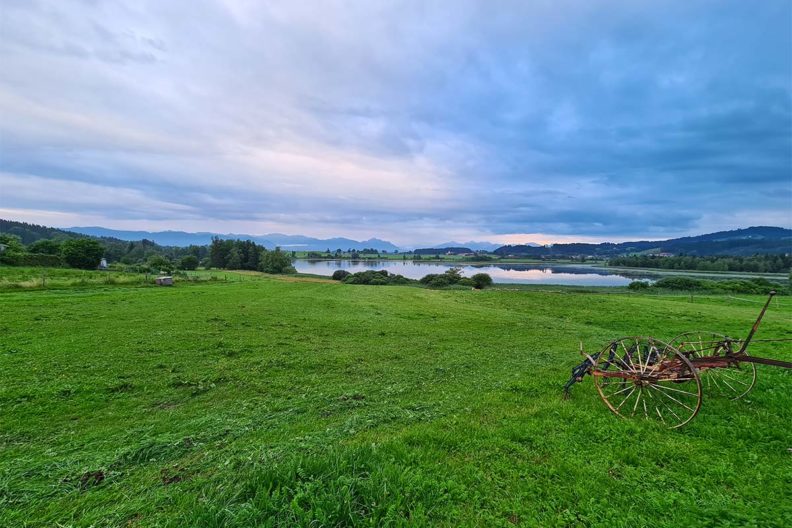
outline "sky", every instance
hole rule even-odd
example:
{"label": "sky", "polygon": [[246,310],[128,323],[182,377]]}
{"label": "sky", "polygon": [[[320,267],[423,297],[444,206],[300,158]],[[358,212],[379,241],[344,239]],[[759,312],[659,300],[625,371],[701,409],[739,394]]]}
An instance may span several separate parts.
{"label": "sky", "polygon": [[758,225],[792,226],[792,1],[678,1],[320,1],[263,2],[250,0],[88,1],[1,0],[0,5],[0,217],[62,227],[95,225],[123,229],[302,234],[317,237],[383,238],[403,245],[449,241],[486,240],[503,243],[657,239]]}

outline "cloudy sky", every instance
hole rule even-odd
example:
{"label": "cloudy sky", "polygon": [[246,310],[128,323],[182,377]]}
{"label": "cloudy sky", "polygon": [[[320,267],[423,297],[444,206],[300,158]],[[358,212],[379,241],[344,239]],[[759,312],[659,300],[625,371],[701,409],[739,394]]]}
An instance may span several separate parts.
{"label": "cloudy sky", "polygon": [[792,226],[792,1],[693,1],[331,1],[177,0],[161,1],[64,1],[2,0],[0,7],[0,217],[59,226],[94,225],[127,229],[306,234],[316,236],[382,237],[403,244],[478,239],[502,242],[659,238],[756,225]]}

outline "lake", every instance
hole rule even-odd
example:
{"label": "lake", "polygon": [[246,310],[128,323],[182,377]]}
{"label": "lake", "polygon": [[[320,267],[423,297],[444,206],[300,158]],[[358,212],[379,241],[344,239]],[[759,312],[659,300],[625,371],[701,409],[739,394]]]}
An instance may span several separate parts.
{"label": "lake", "polygon": [[[496,283],[534,284],[592,286],[624,286],[639,278],[651,278],[652,274],[609,270],[604,268],[558,264],[486,264],[482,265],[459,265],[463,275],[468,277],[476,273],[488,273]],[[448,263],[429,263],[387,260],[376,261],[324,260],[297,260],[293,263],[298,272],[326,276],[331,276],[334,271],[341,269],[354,273],[369,270],[385,270],[393,274],[399,274],[411,279],[419,279],[428,274],[442,273],[455,265]]]}

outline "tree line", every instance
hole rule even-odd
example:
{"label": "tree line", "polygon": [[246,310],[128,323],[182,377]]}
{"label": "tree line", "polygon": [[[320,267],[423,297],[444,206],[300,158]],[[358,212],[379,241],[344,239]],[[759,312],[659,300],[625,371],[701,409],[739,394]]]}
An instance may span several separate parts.
{"label": "tree line", "polygon": [[208,250],[208,267],[237,270],[251,270],[269,273],[291,273],[296,272],[292,266],[293,258],[291,253],[285,252],[278,248],[270,250],[249,240],[238,240],[222,239],[214,236]]}
{"label": "tree line", "polygon": [[683,256],[634,255],[611,258],[607,263],[611,266],[649,268],[677,270],[740,272],[788,273],[792,267],[792,255],[763,255],[745,256],[747,257],[735,256],[730,257],[722,256],[701,257],[695,256]]}
{"label": "tree line", "polygon": [[[115,239],[97,238],[84,236],[64,237],[57,233],[45,233],[55,238],[38,238],[26,244],[18,234],[0,233],[0,264],[19,266],[69,267],[83,269],[96,269],[103,257],[115,267],[120,266],[142,272],[171,272],[175,270],[194,270],[200,267],[236,270],[253,270],[271,273],[294,273],[292,254],[283,252],[278,248],[272,251],[249,240],[226,240],[214,238],[209,246],[189,246],[185,248],[165,247],[148,240],[127,242]],[[35,231],[27,231],[29,240],[34,237]]]}

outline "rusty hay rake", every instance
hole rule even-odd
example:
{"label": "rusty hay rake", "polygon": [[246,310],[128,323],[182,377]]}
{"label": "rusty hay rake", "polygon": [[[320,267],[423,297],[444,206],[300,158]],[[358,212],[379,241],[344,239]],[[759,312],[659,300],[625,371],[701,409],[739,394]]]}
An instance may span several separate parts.
{"label": "rusty hay rake", "polygon": [[[569,397],[569,390],[574,384],[582,381],[587,374],[592,376],[601,399],[614,414],[627,418],[640,418],[657,421],[671,428],[683,427],[696,416],[702,404],[703,388],[736,399],[743,397],[754,388],[757,376],[756,363],[792,369],[792,362],[749,355],[747,349],[753,338],[776,291],[772,291],[753,326],[745,339],[733,339],[725,335],[713,332],[685,332],[667,342],[651,337],[636,336],[617,339],[610,342],[600,351],[591,355],[584,353],[582,343],[580,352],[586,359],[572,370],[572,376],[564,386],[565,397]],[[764,339],[763,342],[792,341],[789,339]]]}

